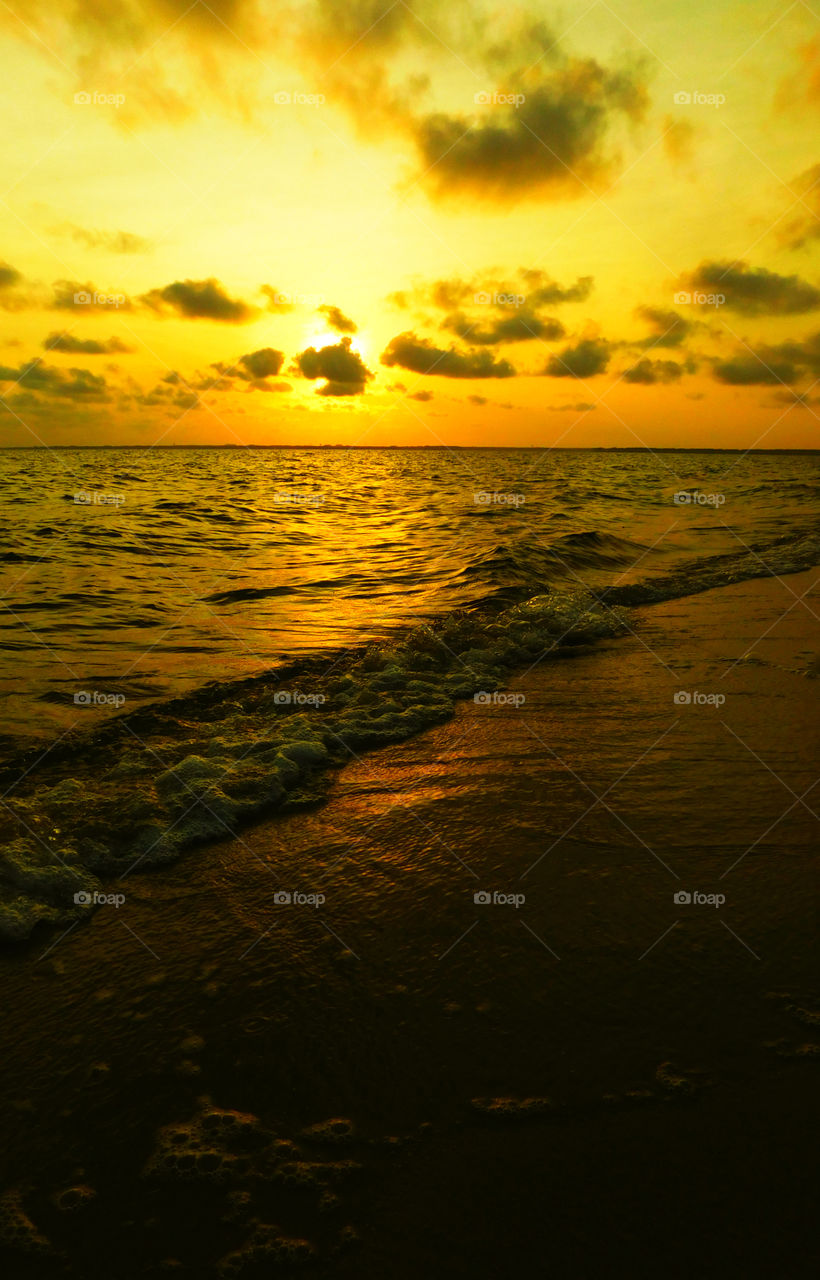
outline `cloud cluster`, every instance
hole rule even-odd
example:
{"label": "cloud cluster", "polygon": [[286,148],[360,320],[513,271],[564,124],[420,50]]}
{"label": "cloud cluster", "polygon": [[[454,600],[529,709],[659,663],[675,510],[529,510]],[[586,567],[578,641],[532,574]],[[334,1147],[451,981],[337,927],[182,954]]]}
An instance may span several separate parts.
{"label": "cloud cluster", "polygon": [[65,331],[54,331],[43,342],[44,349],[71,354],[101,354],[130,353],[134,350],[115,336],[105,341],[90,339],[80,339]]}

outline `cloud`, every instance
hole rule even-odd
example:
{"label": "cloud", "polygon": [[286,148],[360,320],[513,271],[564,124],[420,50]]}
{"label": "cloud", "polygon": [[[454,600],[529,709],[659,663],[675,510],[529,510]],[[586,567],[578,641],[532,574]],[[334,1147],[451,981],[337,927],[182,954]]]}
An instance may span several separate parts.
{"label": "cloud", "polygon": [[129,255],[149,252],[153,247],[151,241],[134,233],[119,230],[111,231],[84,228],[72,223],[66,223],[53,229],[52,234],[69,238],[91,249],[99,249],[116,254]]}
{"label": "cloud", "polygon": [[391,340],[381,357],[381,362],[388,367],[398,366],[417,373],[456,378],[503,378],[515,376],[515,368],[506,360],[496,360],[489,351],[463,353],[452,347],[445,349],[437,348],[430,340],[420,338],[412,332],[404,332]]}
{"label": "cloud", "polygon": [[322,305],[317,308],[318,312],[324,315],[328,323],[329,327],[342,334],[355,334],[357,331],[357,326],[354,321],[346,316],[338,307],[329,305]]}
{"label": "cloud", "polygon": [[258,319],[259,309],[239,299],[231,299],[218,279],[212,277],[201,281],[186,280],[174,282],[161,289],[153,289],[139,300],[146,306],[160,314],[175,312],[178,316],[188,319],[207,319],[224,323],[243,324]]}
{"label": "cloud", "polygon": [[534,308],[543,305],[551,306],[563,303],[574,303],[586,301],[593,289],[595,279],[591,276],[578,277],[574,285],[566,287],[561,285],[539,269],[520,268],[518,274],[528,290],[527,303]]}
{"label": "cloud", "polygon": [[692,272],[682,275],[681,280],[684,288],[724,296],[726,307],[741,314],[752,316],[801,314],[820,308],[820,289],[794,275],[784,276],[763,268],[750,268],[746,262],[728,261],[704,261]]}
{"label": "cloud", "polygon": [[637,364],[623,373],[622,377],[625,382],[638,384],[649,385],[657,383],[669,383],[680,379],[683,373],[687,370],[685,366],[674,361],[642,358]]}
{"label": "cloud", "polygon": [[695,326],[695,322],[686,319],[673,310],[640,305],[634,313],[650,326],[653,336],[643,341],[640,345],[647,347],[666,347],[671,348],[680,346]]}
{"label": "cloud", "polygon": [[478,321],[469,319],[464,312],[457,312],[443,319],[441,327],[476,345],[494,345],[540,339],[546,341],[559,339],[567,334],[563,324],[555,318],[540,318],[529,309],[523,309],[517,313],[495,320],[489,328],[481,328]]}
{"label": "cloud", "polygon": [[780,242],[788,248],[795,250],[808,246],[811,241],[820,238],[820,162],[796,177],[789,185],[800,197],[802,207],[796,215],[785,222],[779,233]]}
{"label": "cloud", "polygon": [[489,402],[487,398],[479,395],[469,395],[466,400],[472,404],[478,406],[486,406]]}
{"label": "cloud", "polygon": [[323,396],[347,396],[363,394],[367,382],[375,376],[366,366],[357,352],[352,349],[350,336],[345,336],[336,344],[317,349],[311,346],[295,357],[294,369],[306,378],[313,380],[320,378],[326,379],[325,385],[317,389],[317,394]]}
{"label": "cloud", "polygon": [[43,342],[44,349],[73,354],[99,354],[130,353],[134,350],[116,337],[112,337],[106,341],[78,338],[65,331],[54,331]]}
{"label": "cloud", "polygon": [[[554,198],[577,197],[612,181],[620,167],[620,157],[607,138],[611,123],[620,116],[638,122],[646,112],[648,100],[642,67],[609,70],[592,58],[568,58],[560,54],[550,33],[544,32],[539,64],[539,82],[533,84],[532,64],[525,61],[504,76],[503,93],[486,93],[493,100],[468,114],[431,113],[408,126],[419,152],[422,172],[418,179],[439,199],[468,198],[510,205],[531,196]],[[512,106],[502,100],[512,94],[523,100]]]}
{"label": "cloud", "polygon": [[597,407],[594,403],[580,402],[578,403],[571,403],[560,405],[553,405],[547,406],[548,410],[559,412],[584,412],[593,410]]}
{"label": "cloud", "polygon": [[611,344],[602,339],[586,338],[565,348],[551,357],[543,371],[545,375],[555,377],[565,377],[586,378],[594,376],[606,370],[611,354]]}
{"label": "cloud", "polygon": [[105,402],[109,399],[109,388],[105,378],[86,369],[72,368],[64,370],[44,364],[37,358],[15,368],[0,366],[0,382],[7,382],[22,390],[65,399]]}
{"label": "cloud", "polygon": [[22,282],[23,277],[19,271],[4,261],[0,261],[0,290],[5,290]]}
{"label": "cloud", "polygon": [[737,355],[729,360],[716,362],[713,369],[715,379],[726,384],[738,386],[755,385],[776,385],[782,383],[790,384],[798,379],[798,372],[792,364],[783,361],[765,362],[753,355]]}
{"label": "cloud", "polygon": [[790,340],[777,344],[761,344],[752,352],[738,351],[734,357],[728,360],[715,362],[713,372],[717,380],[734,385],[776,385],[780,383],[792,384],[804,377],[820,378],[820,331],[802,340]]}
{"label": "cloud", "polygon": [[247,376],[255,380],[263,379],[278,374],[284,361],[284,353],[269,347],[266,347],[240,357],[238,363],[245,372],[239,372],[240,377]]}
{"label": "cloud", "polygon": [[409,394],[407,398],[410,399],[423,402],[430,402],[434,397],[434,392],[427,390],[420,390],[420,391]]}

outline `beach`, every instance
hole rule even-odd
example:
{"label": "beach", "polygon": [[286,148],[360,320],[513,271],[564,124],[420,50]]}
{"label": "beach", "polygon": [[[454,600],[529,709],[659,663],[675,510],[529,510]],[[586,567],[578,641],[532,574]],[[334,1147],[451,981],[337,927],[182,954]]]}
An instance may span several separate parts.
{"label": "beach", "polygon": [[[554,1270],[575,1275],[809,1276],[819,1262],[812,1233],[820,1005],[816,940],[818,570],[744,582],[630,611],[628,632],[518,670],[495,696],[458,702],[454,718],[399,744],[357,753],[335,773],[324,802],[247,827],[238,838],[204,846],[171,865],[105,885],[125,897],[67,931],[38,935],[3,959],[8,1046],[1,1072],[13,1137],[4,1153],[4,1237],[19,1277],[316,1273],[331,1276],[492,1276]],[[69,1188],[85,1188],[73,1209],[59,1205]],[[175,1141],[190,1160],[166,1159]]]}

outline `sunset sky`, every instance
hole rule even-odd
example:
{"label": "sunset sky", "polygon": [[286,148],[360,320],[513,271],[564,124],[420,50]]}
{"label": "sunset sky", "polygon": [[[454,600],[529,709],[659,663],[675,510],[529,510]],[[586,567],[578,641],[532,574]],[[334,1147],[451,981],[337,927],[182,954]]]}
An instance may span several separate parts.
{"label": "sunset sky", "polygon": [[820,5],[754,0],[626,0],[504,6],[409,0],[10,0],[0,6],[5,127],[0,258],[0,444],[349,444],[817,447],[820,422]]}

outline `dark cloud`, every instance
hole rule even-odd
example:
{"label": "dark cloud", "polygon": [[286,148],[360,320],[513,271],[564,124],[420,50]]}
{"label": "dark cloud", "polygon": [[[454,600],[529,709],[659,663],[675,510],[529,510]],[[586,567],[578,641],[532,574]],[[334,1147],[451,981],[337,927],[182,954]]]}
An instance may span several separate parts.
{"label": "dark cloud", "polygon": [[245,374],[240,372],[239,376],[248,376],[255,380],[263,379],[279,374],[284,361],[284,353],[269,347],[266,347],[242,356],[238,362]]}
{"label": "dark cloud", "polygon": [[342,334],[355,334],[357,331],[357,326],[354,321],[346,316],[338,307],[329,305],[323,305],[317,308],[318,312],[324,315],[328,323],[329,327]]}
{"label": "dark cloud", "polygon": [[320,348],[309,347],[295,358],[294,369],[306,378],[313,380],[319,378],[327,379],[325,385],[316,390],[319,396],[346,396],[362,394],[368,381],[375,376],[368,369],[357,352],[352,349],[350,336],[345,336],[338,343]]}
{"label": "dark cloud", "polygon": [[648,358],[642,358],[635,366],[626,370],[622,376],[625,382],[647,385],[658,383],[669,383],[680,379],[687,367],[674,361],[664,360],[652,360]]}
{"label": "dark cloud", "polygon": [[685,319],[678,313],[673,310],[640,305],[634,313],[650,326],[653,336],[645,340],[641,345],[648,347],[666,347],[671,348],[680,346],[695,326],[695,322]]}
{"label": "dark cloud", "polygon": [[581,402],[579,403],[571,403],[560,405],[551,405],[546,407],[551,411],[564,412],[584,412],[594,410],[597,406],[592,403]]}
{"label": "dark cloud", "polygon": [[681,276],[681,282],[685,290],[699,291],[709,295],[721,295],[727,308],[748,316],[801,314],[820,308],[820,289],[794,275],[784,276],[763,268],[752,268],[745,262],[721,261],[704,261],[692,272]]}
{"label": "dark cloud", "polygon": [[546,376],[563,377],[588,378],[605,371],[610,358],[612,345],[603,339],[585,338],[553,355],[543,371]]}
{"label": "dark cloud", "polygon": [[83,244],[90,249],[100,249],[114,254],[131,255],[149,252],[153,247],[151,242],[145,238],[134,233],[123,231],[109,231],[84,228],[71,223],[67,223],[53,229],[53,234],[73,239],[77,243]]}
{"label": "dark cloud", "polygon": [[777,344],[763,344],[748,352],[741,350],[731,359],[715,362],[713,368],[714,376],[720,381],[734,385],[776,385],[780,383],[792,384],[804,377],[820,378],[820,331],[802,340],[790,340]]}
{"label": "dark cloud", "polygon": [[528,309],[523,308],[517,313],[495,320],[489,328],[482,328],[477,320],[471,319],[463,312],[457,312],[445,318],[441,327],[454,333],[473,344],[489,346],[539,339],[545,341],[561,339],[567,333],[562,323],[554,318],[541,318]]}
{"label": "dark cloud", "polygon": [[109,400],[109,389],[104,376],[94,374],[89,370],[74,368],[64,370],[49,366],[36,359],[22,364],[16,369],[0,365],[0,382],[11,383],[22,390],[67,399],[102,402]]}
{"label": "dark cloud", "polygon": [[239,299],[231,299],[221,284],[215,277],[200,281],[187,280],[175,282],[160,289],[154,289],[140,298],[143,304],[160,314],[171,312],[188,319],[207,319],[224,323],[243,324],[255,320],[259,314],[259,309]]}
{"label": "dark cloud", "polygon": [[798,372],[793,365],[785,361],[766,362],[750,354],[737,356],[729,360],[716,362],[713,371],[716,379],[726,384],[738,386],[753,385],[775,385],[784,383],[788,384],[798,380]]}
{"label": "dark cloud", "polygon": [[64,331],[51,333],[43,342],[44,349],[66,353],[77,354],[99,354],[130,353],[134,350],[115,336],[105,341],[89,339],[80,339]]}
{"label": "dark cloud", "polygon": [[19,271],[4,261],[0,261],[0,290],[5,290],[22,282],[23,277]]}
{"label": "dark cloud", "polygon": [[407,398],[410,399],[423,402],[430,402],[434,397],[434,393],[428,390],[420,390],[420,391],[409,394]]}
{"label": "dark cloud", "polygon": [[466,400],[472,404],[478,406],[486,406],[489,402],[487,398],[479,395],[469,395]]}
{"label": "dark cloud", "polygon": [[405,332],[394,338],[382,354],[381,362],[390,367],[398,366],[417,373],[456,378],[503,378],[515,376],[515,368],[506,360],[496,360],[488,350],[463,353],[452,347],[448,349],[437,348],[433,343],[410,332]]}
{"label": "dark cloud", "polygon": [[[505,93],[525,98],[516,105],[498,104],[497,99],[467,115],[432,114],[411,123],[410,130],[419,151],[424,171],[420,179],[439,198],[458,196],[509,204],[535,194],[557,198],[581,195],[612,181],[620,166],[619,156],[607,137],[611,122],[621,116],[638,122],[647,110],[648,98],[642,69],[609,70],[592,58],[564,58],[557,55],[539,62],[540,83],[532,86],[532,70],[525,80],[528,62],[505,77]],[[549,34],[545,35],[544,53],[556,44]]]}

